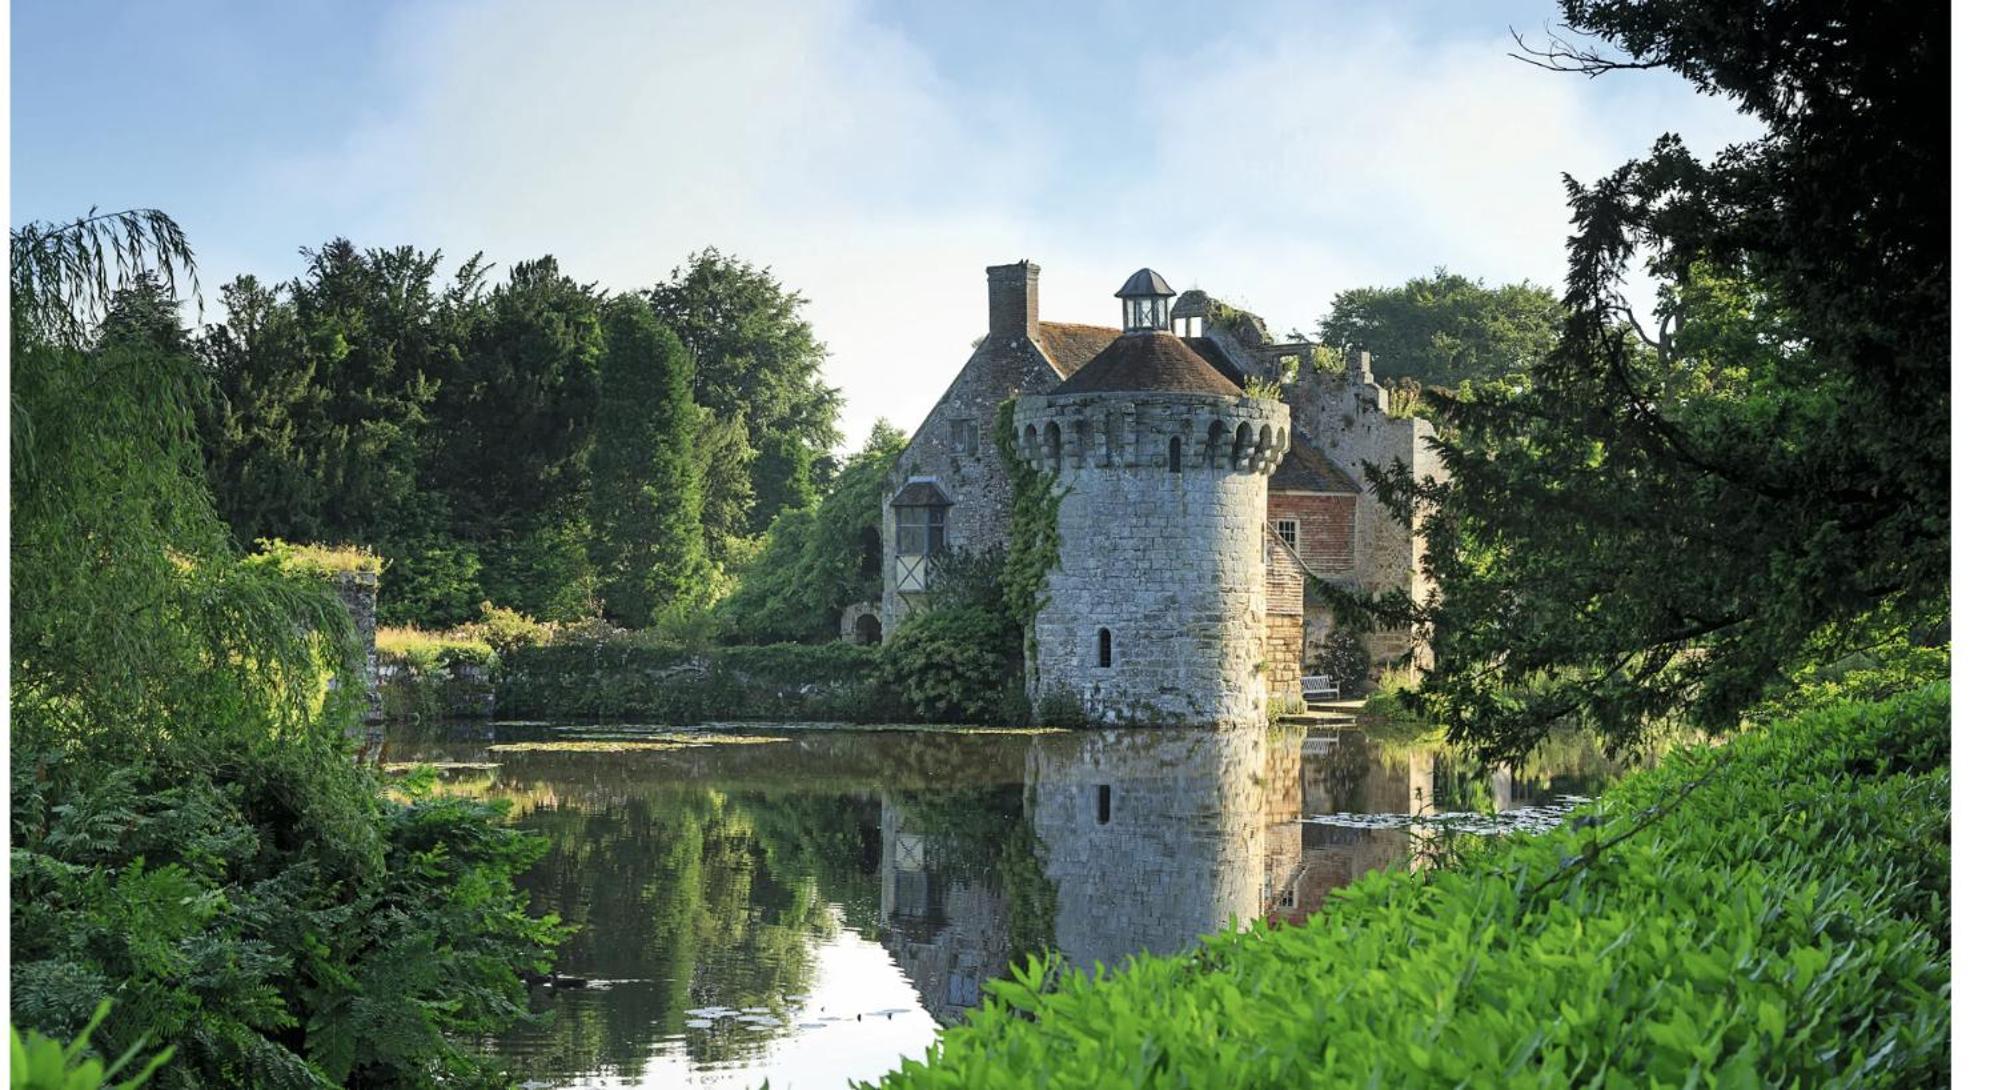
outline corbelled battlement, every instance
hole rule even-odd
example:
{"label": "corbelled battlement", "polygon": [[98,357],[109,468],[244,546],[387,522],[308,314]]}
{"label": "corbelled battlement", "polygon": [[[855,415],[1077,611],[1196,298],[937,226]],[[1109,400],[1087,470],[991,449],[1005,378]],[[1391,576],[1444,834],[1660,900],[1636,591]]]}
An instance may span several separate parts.
{"label": "corbelled battlement", "polygon": [[1034,468],[1067,477],[1097,469],[1146,468],[1167,472],[1236,472],[1269,475],[1290,445],[1290,410],[1283,402],[1268,399],[1165,392],[1117,392],[1026,396],[1020,399],[1013,415],[1018,451]]}

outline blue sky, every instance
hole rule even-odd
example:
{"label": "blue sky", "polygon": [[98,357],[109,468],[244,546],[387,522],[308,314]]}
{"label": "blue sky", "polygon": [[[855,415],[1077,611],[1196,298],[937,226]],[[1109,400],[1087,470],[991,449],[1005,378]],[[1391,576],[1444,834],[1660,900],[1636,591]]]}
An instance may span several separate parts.
{"label": "blue sky", "polygon": [[273,279],[299,272],[298,248],[343,235],[367,245],[411,244],[508,263],[553,252],[573,274],[612,289],[645,286],[708,243],[767,265],[813,300],[809,315],[831,347],[830,378],[847,392],[846,430],[856,440],[877,415],[912,429],[984,329],[983,265],[1029,257],[1043,266],[1043,317],[1112,324],[1114,288],[1140,264],[1257,309],[1280,331],[1310,327],[1338,289],[1397,282],[1440,265],[1493,281],[1559,282],[1566,220],[1560,174],[1592,179],[1674,130],[1703,152],[1754,133],[1750,123],[1666,74],[1628,74],[1593,81],[1538,71],[1506,57],[1509,25],[1534,36],[1558,13],[1543,3],[946,4],[919,0],[701,3],[503,0],[123,3],[19,0],[13,5],[12,221],[73,216],[90,207],[161,206],[187,227],[209,288],[242,271]]}

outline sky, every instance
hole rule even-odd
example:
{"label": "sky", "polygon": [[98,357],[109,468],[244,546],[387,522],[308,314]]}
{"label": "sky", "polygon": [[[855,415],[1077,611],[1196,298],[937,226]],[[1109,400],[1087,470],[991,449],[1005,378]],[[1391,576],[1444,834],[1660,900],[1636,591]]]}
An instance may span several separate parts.
{"label": "sky", "polygon": [[1551,2],[1408,0],[1378,3],[944,3],[933,0],[402,0],[111,2],[104,0],[16,0],[12,8],[12,223],[75,217],[90,208],[161,207],[187,229],[215,319],[214,287],[241,273],[282,280],[302,272],[299,249],[332,239],[443,250],[448,268],[477,252],[501,266],[553,253],[568,273],[612,291],[651,286],[709,244],[766,267],[810,301],[805,313],[829,348],[828,379],[845,393],[842,425],[853,447],[876,417],[913,430],[985,331],[984,266],[1028,258],[1040,265],[1043,319],[1115,325],[1114,290],[1141,265],[1261,313],[1276,334],[1310,330],[1338,290],[1397,283],[1442,267],[1491,282],[1561,283],[1568,216],[1561,177],[1592,181],[1673,131],[1703,155],[1756,134],[1754,123],[1667,73],[1554,74],[1509,58],[1512,29],[1540,41],[1559,14]]}

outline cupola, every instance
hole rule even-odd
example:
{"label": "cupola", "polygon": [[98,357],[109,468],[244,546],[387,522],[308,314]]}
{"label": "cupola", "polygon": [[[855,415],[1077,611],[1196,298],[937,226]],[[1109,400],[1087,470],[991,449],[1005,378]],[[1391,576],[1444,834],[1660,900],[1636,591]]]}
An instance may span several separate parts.
{"label": "cupola", "polygon": [[1171,331],[1170,300],[1176,294],[1158,273],[1149,268],[1142,268],[1130,276],[1116,295],[1123,303],[1123,328],[1126,333],[1152,331]]}

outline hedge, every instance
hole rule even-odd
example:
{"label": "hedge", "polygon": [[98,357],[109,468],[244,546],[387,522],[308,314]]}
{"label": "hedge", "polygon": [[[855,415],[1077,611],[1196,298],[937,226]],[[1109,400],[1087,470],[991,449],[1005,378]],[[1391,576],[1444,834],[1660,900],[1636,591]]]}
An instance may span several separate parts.
{"label": "hedge", "polygon": [[1683,751],[1650,772],[1633,775],[1557,832],[1469,848],[1459,866],[1417,874],[1377,872],[1355,883],[1304,924],[1212,936],[1188,955],[1138,958],[1100,976],[1031,962],[1009,980],[990,983],[985,1005],[878,1084],[881,1088],[1130,1087],[1825,1087],[1947,1085],[1950,1027],[1948,685],[1936,685],[1881,703],[1839,706],[1755,730],[1720,748]]}
{"label": "hedge", "polygon": [[907,716],[878,680],[879,648],[841,644],[786,644],[716,648],[697,652],[645,643],[634,639],[607,639],[522,647],[502,657],[498,690],[498,715],[509,718],[647,720],[686,725],[711,720],[880,721]]}

